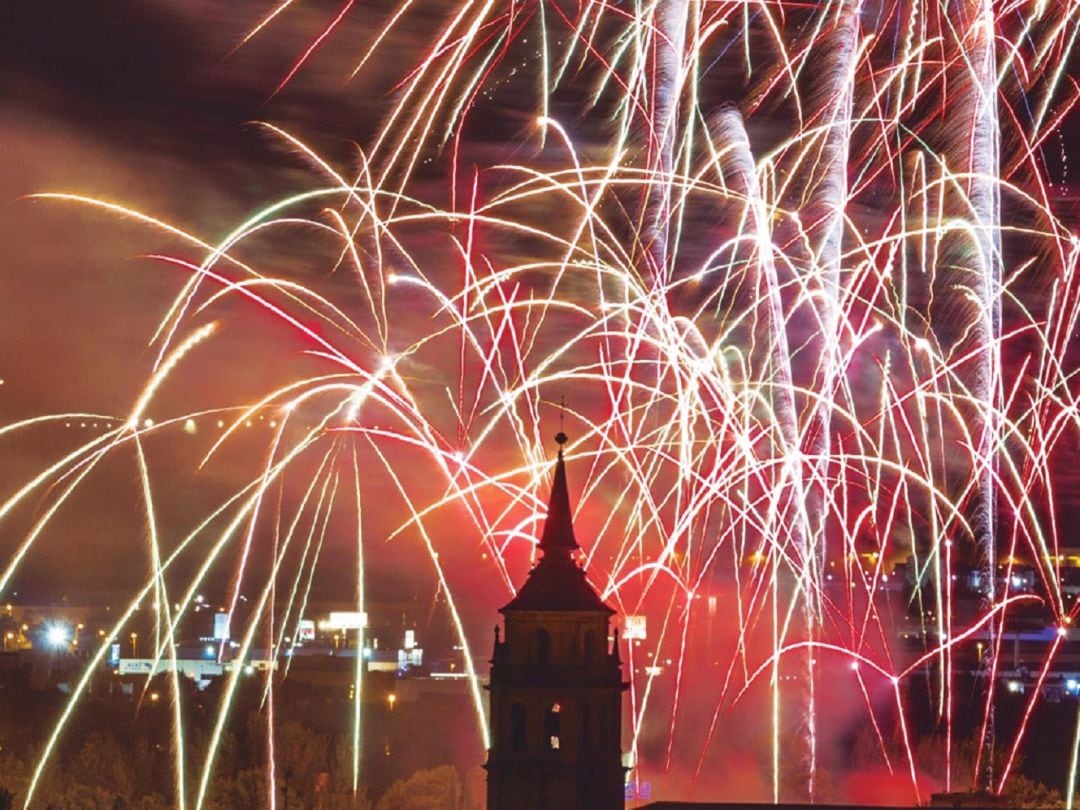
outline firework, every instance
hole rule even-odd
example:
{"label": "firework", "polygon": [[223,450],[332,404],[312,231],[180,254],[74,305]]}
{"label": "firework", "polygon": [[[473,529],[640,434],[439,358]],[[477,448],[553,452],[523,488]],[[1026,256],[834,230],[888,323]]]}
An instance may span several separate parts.
{"label": "firework", "polygon": [[[396,87],[381,125],[350,176],[291,134],[269,128],[314,165],[311,189],[259,209],[216,244],[114,202],[67,194],[40,195],[132,218],[183,246],[152,258],[190,276],[152,338],[156,366],[121,427],[70,452],[0,504],[0,519],[50,484],[49,506],[3,571],[0,594],[55,513],[106,456],[135,448],[147,522],[150,575],[113,630],[121,634],[142,598],[161,603],[156,656],[176,655],[171,640],[210,571],[230,569],[229,615],[245,584],[257,593],[239,652],[244,655],[262,632],[280,653],[301,618],[332,513],[347,510],[355,537],[355,609],[365,610],[366,547],[379,525],[423,548],[464,650],[480,740],[487,741],[479,678],[454,563],[443,562],[452,542],[486,554],[491,593],[510,593],[537,526],[551,457],[543,437],[562,394],[569,398],[567,459],[584,479],[578,516],[596,540],[587,549],[590,576],[625,614],[647,614],[657,630],[642,649],[630,643],[631,764],[637,766],[647,728],[664,726],[666,768],[677,746],[696,748],[699,773],[715,754],[715,729],[759,688],[768,689],[772,799],[781,797],[785,729],[798,729],[802,795],[816,795],[823,668],[842,663],[891,772],[882,718],[894,712],[913,794],[921,792],[903,685],[922,672],[945,740],[945,789],[952,789],[958,653],[986,643],[976,780],[1003,792],[1045,680],[1078,612],[1061,590],[1060,457],[1080,428],[1070,341],[1080,315],[1079,244],[1054,197],[1044,152],[1078,97],[1066,68],[1079,30],[1077,4],[898,0],[799,3],[556,3],[452,4]],[[283,327],[299,340],[313,373],[285,374],[252,402],[216,404],[231,421],[200,464],[210,465],[252,417],[277,420],[260,468],[168,554],[157,535],[147,439],[205,414],[157,394],[188,363],[227,376],[215,325],[244,307]],[[992,709],[1009,612],[1040,598],[1056,630],[1013,736],[998,740]],[[469,123],[495,116],[502,102],[533,116],[534,160],[469,169]],[[174,667],[177,802],[203,807],[240,669],[229,675],[205,761],[187,763]],[[349,288],[268,272],[259,258],[300,223],[314,262],[350,278]],[[903,651],[885,589],[891,564],[905,558],[917,583],[909,609],[924,646]],[[420,12],[410,1],[397,5],[358,56],[357,71],[387,55],[390,40]],[[734,614],[721,641],[691,634],[707,595],[721,593]],[[351,0],[336,10],[274,89],[281,94],[354,10]],[[977,561],[986,590],[976,616],[956,609],[962,560]],[[707,727],[686,720],[689,660],[717,661],[693,695],[709,704]],[[108,646],[93,656],[38,764],[35,785]],[[350,727],[354,791],[360,768],[362,663],[358,656]],[[1037,572],[1040,596],[1015,592],[1009,574],[1020,557]],[[294,12],[288,0],[254,23],[245,48]],[[434,195],[416,177],[425,160],[445,167],[446,189]],[[202,549],[196,576],[178,584],[173,565],[189,547]],[[440,531],[448,513],[468,516],[472,541]],[[250,570],[255,545],[272,547],[268,572]],[[272,742],[274,676],[266,676],[268,737]],[[564,95],[579,104],[573,121],[553,112]],[[518,93],[499,103],[487,92],[515,80]],[[1006,753],[1001,773],[983,774],[997,751]],[[2,430],[26,430],[48,417],[35,417]],[[277,492],[304,493],[291,508]],[[1071,807],[1077,746],[1066,790]],[[661,659],[675,677],[657,679]]]}

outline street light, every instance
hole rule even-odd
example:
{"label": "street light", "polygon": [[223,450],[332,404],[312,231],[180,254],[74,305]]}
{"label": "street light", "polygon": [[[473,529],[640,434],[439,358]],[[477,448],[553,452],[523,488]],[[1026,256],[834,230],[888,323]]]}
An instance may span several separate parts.
{"label": "street light", "polygon": [[47,627],[46,632],[46,640],[49,646],[55,649],[59,649],[63,647],[68,643],[69,639],[67,628],[62,625],[55,624]]}
{"label": "street light", "polygon": [[132,652],[132,658],[137,658],[137,640],[138,636],[137,632],[131,632],[130,637]]}

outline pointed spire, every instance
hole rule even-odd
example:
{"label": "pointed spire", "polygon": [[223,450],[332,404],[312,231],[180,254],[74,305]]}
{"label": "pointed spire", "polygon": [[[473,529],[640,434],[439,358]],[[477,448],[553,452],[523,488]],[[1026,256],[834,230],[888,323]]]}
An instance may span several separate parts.
{"label": "pointed spire", "polygon": [[539,544],[543,554],[514,598],[500,610],[504,615],[520,611],[563,611],[611,614],[615,612],[603,602],[596,591],[589,583],[583,570],[573,556],[580,547],[575,538],[562,447],[567,441],[566,435],[560,431],[556,438],[560,448],[557,458],[548,511]]}
{"label": "pointed spire", "polygon": [[559,447],[547,516],[539,546],[546,554],[553,551],[572,552],[580,548],[575,538],[572,523],[572,511],[570,505],[562,447],[567,441],[567,435],[561,431],[554,437]]}

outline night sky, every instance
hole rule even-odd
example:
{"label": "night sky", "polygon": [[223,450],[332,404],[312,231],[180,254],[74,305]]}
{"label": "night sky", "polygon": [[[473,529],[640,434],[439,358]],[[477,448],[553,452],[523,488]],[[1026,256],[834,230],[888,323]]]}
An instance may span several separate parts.
{"label": "night sky", "polygon": [[[206,253],[143,224],[69,202],[29,198],[44,191],[80,194],[129,206],[216,244],[256,209],[323,183],[318,166],[256,122],[267,122],[297,136],[350,180],[440,23],[458,5],[441,0],[397,27],[355,78],[349,76],[398,3],[357,3],[284,88],[283,79],[343,6],[337,1],[298,2],[246,43],[244,38],[272,6],[263,0],[115,0],[94,2],[38,1],[6,4],[0,12],[0,347],[0,426],[36,415],[79,412],[70,418],[0,437],[0,490],[5,496],[76,445],[124,418],[152,373],[157,349],[150,341],[190,274],[154,254],[200,262]],[[198,464],[236,409],[284,383],[333,370],[295,330],[234,296],[190,317],[183,332],[215,319],[219,330],[169,377],[147,415],[179,423],[146,439],[158,523],[167,549],[262,467],[275,424],[273,414],[260,414],[203,469]],[[26,598],[89,600],[129,593],[147,579],[146,526],[135,454],[129,448],[105,460],[41,536],[11,585]],[[535,40],[517,36],[485,81],[490,88],[466,116],[461,142],[420,146],[408,193],[436,207],[489,198],[510,186],[512,173],[488,167],[509,163],[569,171],[573,166],[558,137],[540,141],[535,123]],[[494,613],[529,566],[537,502],[498,493],[486,502],[509,549],[501,571],[464,504],[443,506],[429,523],[472,632],[480,627],[484,646]],[[370,444],[358,440],[359,465],[369,478],[365,535],[370,599],[442,598],[442,590],[418,532],[386,537],[404,519],[395,483]],[[518,425],[508,418],[477,450],[471,461],[543,497],[546,478],[517,469],[553,457],[560,394],[570,399],[570,433],[584,436],[582,413],[599,422],[620,408],[592,379],[544,389],[544,406]],[[766,154],[797,129],[792,102],[766,86],[767,69],[744,76],[744,53],[719,36],[708,44],[701,82],[709,115],[733,102],[741,106],[754,155]],[[310,225],[292,223],[243,253],[259,270],[300,282],[362,321],[364,299],[333,241]],[[627,564],[619,523],[630,511],[611,480],[633,492],[633,478],[586,455],[569,466],[572,498],[588,502],[578,534],[587,548],[597,535],[596,580]],[[422,223],[406,233],[411,256],[453,290],[463,271],[458,248],[470,241],[496,265],[539,253],[539,238],[449,223],[440,229]],[[1017,184],[1028,191],[1044,182],[1053,210],[1076,239],[1080,194],[1080,118],[1073,109],[1040,147],[1037,179],[1003,158]],[[585,113],[603,55],[592,54],[552,100],[551,110],[584,161],[605,161],[618,107],[611,92]],[[451,408],[458,379],[457,342],[451,335],[401,365],[445,444],[464,448],[480,432],[481,418],[461,430]],[[344,493],[331,525],[316,588],[324,599],[352,599],[355,591],[355,509]],[[739,211],[731,204],[685,214],[678,272],[704,260],[734,230]],[[1073,468],[1079,434],[1073,429],[1047,460],[1060,526],[1080,520],[1080,478]],[[407,483],[416,504],[435,502],[445,490],[418,450],[382,443],[391,469]],[[614,223],[610,236],[637,259],[645,191],[632,187],[599,209]],[[38,491],[0,526],[0,557],[12,553],[68,482],[60,480]],[[887,363],[900,378],[893,336],[867,337],[868,361],[853,368],[855,406],[871,400]],[[442,322],[434,304],[415,290],[397,289],[390,308],[397,332],[420,332]],[[893,177],[867,179],[847,213],[870,229],[886,226]],[[730,550],[725,501],[694,524],[685,554],[696,566],[719,535]],[[1021,303],[1040,318],[1054,280],[1036,268],[1017,287],[1022,302],[1006,305],[1006,331],[1019,323]],[[666,297],[677,345],[693,343],[675,328],[694,319],[705,293],[689,282]],[[286,488],[271,490],[267,512],[295,507],[319,462],[304,457]],[[526,199],[510,212],[554,230],[569,228],[566,206]],[[554,354],[577,327],[574,312],[556,311],[537,346]],[[1005,255],[1051,265],[1052,249],[1010,234]],[[650,598],[668,621],[686,594],[663,578]],[[914,108],[932,122],[916,134],[930,142],[953,137],[935,117],[937,96]],[[378,352],[359,339],[351,344],[323,323],[312,329],[347,344],[364,367],[379,365]],[[760,65],[773,56],[767,27],[755,18],[747,36]],[[891,20],[889,3],[866,0],[861,18],[865,32]],[[550,292],[548,275],[522,273],[517,301]],[[811,340],[806,319],[793,305],[791,344],[796,357]],[[806,35],[809,10],[800,6],[786,20],[793,43]],[[735,321],[749,294],[739,289],[714,305]],[[728,652],[735,642],[733,625],[709,629],[711,643]],[[233,576],[232,557],[211,575],[211,587],[223,591]],[[685,494],[674,485],[655,513],[666,520]],[[1006,366],[1030,351],[1022,334],[1003,351]],[[1066,70],[1059,97],[1073,103],[1079,90],[1073,69]],[[364,414],[366,427],[401,427],[375,407]],[[805,99],[820,103],[813,70],[798,77]],[[195,571],[203,553],[196,549],[179,563],[178,583]],[[850,705],[823,707],[846,728],[855,723]],[[728,435],[700,458],[713,463],[732,450]],[[253,551],[253,582],[266,567],[269,543]],[[1075,370],[1080,354],[1075,337],[1065,341],[1065,367]],[[391,251],[382,260],[395,273],[409,270],[407,258]],[[862,138],[854,139],[853,163],[874,164]],[[351,451],[342,450],[342,492],[351,489]],[[719,321],[701,317],[703,340],[719,339]],[[1007,200],[1003,218],[1026,226],[1019,204]],[[612,428],[613,446],[632,445],[639,434]],[[468,367],[465,384],[483,385],[483,368]],[[868,520],[855,533],[860,541],[882,528]],[[184,415],[212,409],[231,409],[201,416],[185,430]],[[500,362],[512,365],[509,339],[502,335]],[[697,736],[680,751],[692,760],[701,748]],[[734,604],[726,582],[716,584],[723,605]],[[625,607],[639,606],[641,575]],[[906,552],[919,532],[901,527]],[[729,343],[754,342],[735,327]],[[965,437],[946,429],[947,441],[958,447]],[[457,156],[456,188],[451,185],[452,153]],[[586,449],[611,448],[590,436]],[[676,416],[659,408],[653,424]],[[779,224],[776,238],[798,241]],[[651,483],[670,486],[664,470]],[[743,716],[748,734],[762,731]],[[945,459],[943,480],[956,473]]]}
{"label": "night sky", "polygon": [[[142,227],[75,206],[26,200],[25,195],[45,191],[77,192],[129,205],[214,242],[257,205],[310,186],[311,171],[251,122],[268,121],[296,133],[331,159],[347,165],[354,154],[351,141],[371,133],[384,99],[370,87],[380,74],[379,65],[346,83],[359,43],[370,36],[371,20],[358,10],[282,94],[270,96],[325,16],[327,3],[307,4],[240,50],[230,53],[265,9],[261,3],[122,2],[76,4],[48,2],[6,5],[0,32],[0,178],[3,314],[0,339],[8,349],[1,363],[0,413],[5,422],[34,414],[78,412],[119,415],[130,408],[153,365],[148,341],[184,277],[140,256],[178,247]],[[56,597],[64,579],[81,592],[128,586],[144,572],[140,518],[130,510],[134,474],[129,458],[106,471],[45,538],[21,578]],[[298,349],[264,320],[241,311],[229,326],[231,350],[245,353],[226,384],[212,373],[196,373],[190,383],[227,405],[259,391],[273,364]],[[189,518],[219,498],[219,485],[250,462],[246,458],[195,477],[189,468],[163,506],[166,524],[190,529]],[[5,446],[4,485],[24,477],[69,444],[52,428],[22,436]],[[68,430],[86,438],[100,420],[76,419]],[[167,452],[190,467],[191,447],[178,443]],[[17,532],[9,525],[4,548]]]}
{"label": "night sky", "polygon": [[[73,411],[118,415],[126,412],[152,369],[149,339],[186,277],[143,256],[177,250],[177,242],[163,239],[145,226],[71,204],[28,200],[26,195],[50,191],[78,193],[131,206],[214,243],[260,205],[311,187],[315,173],[302,158],[254,122],[269,122],[299,137],[337,168],[355,167],[357,150],[372,139],[408,69],[431,36],[439,14],[410,16],[354,78],[348,76],[394,6],[385,2],[355,6],[281,92],[277,86],[341,7],[328,1],[297,4],[244,44],[243,38],[268,11],[263,2],[70,2],[7,3],[0,26],[0,178],[2,266],[0,340],[10,348],[1,361],[0,419]],[[27,575],[65,559],[79,560],[73,573],[82,586],[100,585],[132,563],[124,549],[139,542],[122,488],[132,485],[131,470],[120,463],[70,526],[46,533],[45,542],[67,549],[57,561],[48,550],[28,561]],[[460,166],[525,159],[543,167],[552,148],[538,149],[530,123],[535,94],[518,76],[516,57],[531,49],[517,41],[490,81],[495,91],[468,118]],[[293,362],[300,347],[283,331],[242,307],[227,304],[228,380],[205,366],[182,384],[202,394],[184,405],[225,406],[261,392],[284,357]],[[1080,161],[1077,116],[1073,111],[1043,149],[1051,195],[1065,220],[1076,211],[1076,184],[1067,168]],[[318,282],[347,306],[354,291],[346,278],[326,278],[325,254],[315,254],[299,240],[259,259],[293,279]],[[18,436],[5,446],[5,481],[19,481],[66,445],[66,437],[51,428]],[[703,81],[712,105],[752,99],[759,88],[740,76],[739,55],[718,47]],[[582,86],[572,84],[551,103],[585,153],[612,134],[605,124],[581,115]],[[412,191],[435,202],[446,200],[449,165],[445,152],[432,149],[415,174]],[[755,151],[762,152],[790,127],[788,107],[772,104],[748,119]],[[204,509],[208,492],[168,500],[178,520]],[[1057,481],[1063,508],[1080,499],[1074,476]],[[863,16],[868,30],[886,6],[868,3]],[[230,477],[231,463],[225,463],[197,478]],[[1041,299],[1049,290],[1036,274],[1031,293]],[[712,228],[712,221],[690,212],[692,227]],[[189,462],[194,454],[181,445],[176,454]],[[252,459],[242,457],[234,466],[247,471]],[[69,430],[87,431],[79,418]],[[187,259],[201,257],[185,246]]]}

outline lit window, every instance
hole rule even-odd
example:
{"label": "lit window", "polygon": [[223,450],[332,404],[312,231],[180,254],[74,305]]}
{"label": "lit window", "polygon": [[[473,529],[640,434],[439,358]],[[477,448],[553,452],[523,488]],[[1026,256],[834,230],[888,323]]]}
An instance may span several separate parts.
{"label": "lit window", "polygon": [[545,725],[545,733],[548,739],[548,743],[550,750],[560,750],[560,720],[561,706],[557,701],[551,705],[547,714]]}

